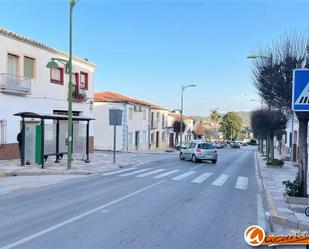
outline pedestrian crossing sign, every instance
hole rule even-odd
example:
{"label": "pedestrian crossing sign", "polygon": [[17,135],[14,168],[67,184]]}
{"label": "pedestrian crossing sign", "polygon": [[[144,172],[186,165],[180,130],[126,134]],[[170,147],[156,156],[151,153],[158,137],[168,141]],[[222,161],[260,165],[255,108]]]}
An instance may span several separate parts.
{"label": "pedestrian crossing sign", "polygon": [[294,69],[293,82],[292,103],[292,108],[295,112],[304,111],[309,111],[309,70],[307,69],[296,69],[295,71]]}

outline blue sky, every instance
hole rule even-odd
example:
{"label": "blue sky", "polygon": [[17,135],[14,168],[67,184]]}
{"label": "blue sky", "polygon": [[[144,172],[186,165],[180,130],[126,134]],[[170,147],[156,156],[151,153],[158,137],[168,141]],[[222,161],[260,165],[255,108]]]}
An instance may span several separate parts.
{"label": "blue sky", "polygon": [[[207,115],[210,109],[218,108],[221,113],[232,110],[245,111],[254,109],[258,104],[249,100],[257,98],[250,74],[251,62],[245,59],[247,55],[263,45],[272,43],[286,32],[298,30],[307,32],[309,23],[308,18],[309,3],[305,1],[281,1],[277,0],[243,1],[224,0],[212,1],[184,1],[168,0],[154,1],[80,0],[74,11],[74,42],[73,53],[78,56],[89,59],[97,64],[95,79],[95,91],[109,90],[151,101],[167,108],[179,108],[180,96],[180,84],[198,84],[196,88],[186,89],[184,114]],[[68,4],[66,0],[43,1],[0,0],[0,26],[68,52]]]}

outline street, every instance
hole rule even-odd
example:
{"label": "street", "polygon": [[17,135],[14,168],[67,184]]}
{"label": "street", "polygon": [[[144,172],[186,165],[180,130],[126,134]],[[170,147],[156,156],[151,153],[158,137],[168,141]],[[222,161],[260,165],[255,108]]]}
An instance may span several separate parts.
{"label": "street", "polygon": [[157,162],[147,163],[136,168],[129,168],[116,170],[93,176],[72,179],[59,183],[0,195],[0,249],[16,248],[29,249],[79,248],[122,249],[128,248],[141,249],[165,248],[163,249],[250,248],[244,241],[243,232],[250,225],[258,224],[258,210],[261,209],[257,200],[258,187],[255,168],[255,148],[249,146],[241,149],[224,149],[219,151],[219,159],[216,165],[206,162],[194,164],[190,161],[180,161],[175,154],[175,158],[168,157]]}

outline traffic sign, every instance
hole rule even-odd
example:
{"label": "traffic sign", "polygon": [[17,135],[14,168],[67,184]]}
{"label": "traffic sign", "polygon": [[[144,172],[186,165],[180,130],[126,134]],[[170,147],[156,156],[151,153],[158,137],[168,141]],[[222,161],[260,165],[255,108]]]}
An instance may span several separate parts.
{"label": "traffic sign", "polygon": [[293,82],[292,103],[292,109],[296,112],[305,111],[309,111],[309,70],[307,69],[296,69],[295,71],[294,69]]}
{"label": "traffic sign", "polygon": [[109,124],[111,125],[115,125],[119,126],[122,125],[122,117],[123,111],[121,110],[114,109],[110,109],[109,112]]}

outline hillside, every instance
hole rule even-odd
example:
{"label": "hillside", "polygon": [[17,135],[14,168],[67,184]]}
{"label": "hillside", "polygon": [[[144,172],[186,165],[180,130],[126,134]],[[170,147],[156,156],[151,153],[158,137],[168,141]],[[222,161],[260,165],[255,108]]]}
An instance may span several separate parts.
{"label": "hillside", "polygon": [[[243,120],[243,127],[251,127],[250,118],[251,112],[236,112]],[[203,122],[210,123],[210,116],[193,116],[191,117],[197,120],[201,120]],[[222,116],[225,114],[221,114]]]}

